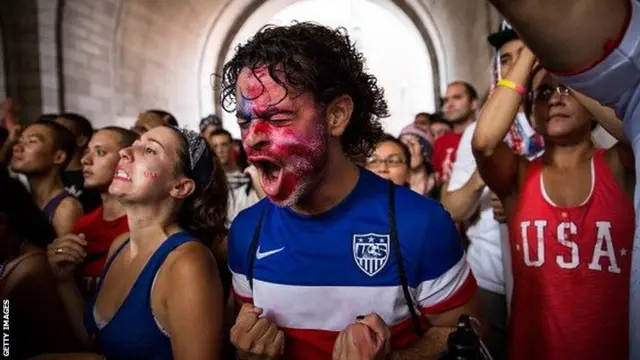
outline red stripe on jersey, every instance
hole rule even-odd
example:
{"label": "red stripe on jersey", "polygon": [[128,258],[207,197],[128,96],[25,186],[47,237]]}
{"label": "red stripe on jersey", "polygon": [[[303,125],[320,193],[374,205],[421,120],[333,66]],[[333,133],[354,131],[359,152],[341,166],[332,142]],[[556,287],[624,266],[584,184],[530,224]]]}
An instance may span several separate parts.
{"label": "red stripe on jersey", "polygon": [[462,286],[449,298],[441,302],[429,307],[422,307],[421,311],[426,314],[440,313],[460,307],[469,301],[476,293],[478,288],[476,280],[472,273],[470,273],[465,280]]}
{"label": "red stripe on jersey", "polygon": [[[334,346],[339,333],[334,331],[300,329],[282,328],[286,336],[286,346],[285,355],[281,358],[284,360],[331,360]],[[397,350],[415,343],[419,339],[412,325],[411,319],[409,318],[390,328],[392,336],[391,341],[391,348]],[[427,321],[423,318],[424,329],[428,328]]]}

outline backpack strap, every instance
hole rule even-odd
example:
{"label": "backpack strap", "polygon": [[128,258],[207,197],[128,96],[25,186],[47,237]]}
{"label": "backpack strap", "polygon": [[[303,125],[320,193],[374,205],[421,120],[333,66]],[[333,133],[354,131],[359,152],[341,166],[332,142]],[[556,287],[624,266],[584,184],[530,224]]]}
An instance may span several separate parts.
{"label": "backpack strap", "polygon": [[266,206],[262,211],[259,218],[256,228],[254,232],[252,240],[250,244],[248,257],[248,261],[247,278],[251,289],[253,290],[253,280],[254,266],[256,255],[257,250],[259,245],[259,240],[263,221],[266,211]]}
{"label": "backpack strap", "polygon": [[399,275],[404,297],[409,309],[414,329],[414,331],[420,336],[424,335],[424,331],[421,325],[420,317],[417,312],[409,289],[408,282],[402,256],[400,244],[398,239],[397,228],[395,213],[395,186],[393,182],[389,181],[389,188],[388,192],[389,200],[389,211],[388,216],[390,227],[390,239],[395,251]]}

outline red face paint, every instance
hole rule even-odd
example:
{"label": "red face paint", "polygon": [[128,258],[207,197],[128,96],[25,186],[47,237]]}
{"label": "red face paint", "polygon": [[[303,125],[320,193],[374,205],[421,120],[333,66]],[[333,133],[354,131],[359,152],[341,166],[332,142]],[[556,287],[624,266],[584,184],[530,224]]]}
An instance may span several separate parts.
{"label": "red face paint", "polygon": [[144,171],[143,176],[146,178],[153,179],[157,179],[159,176],[159,174],[155,172],[149,171]]}
{"label": "red face paint", "polygon": [[[243,71],[238,81],[238,87],[250,90],[252,85],[259,84],[262,93],[255,99],[246,97],[240,100],[238,111],[247,120],[242,127],[243,145],[249,159],[258,169],[263,189],[272,202],[283,205],[292,205],[301,197],[312,182],[314,176],[322,171],[326,163],[327,153],[327,137],[325,129],[324,118],[320,116],[314,101],[310,95],[291,97],[281,97],[285,90],[282,86],[274,82],[267,74],[258,79],[250,72]],[[274,103],[271,99],[278,99]]]}

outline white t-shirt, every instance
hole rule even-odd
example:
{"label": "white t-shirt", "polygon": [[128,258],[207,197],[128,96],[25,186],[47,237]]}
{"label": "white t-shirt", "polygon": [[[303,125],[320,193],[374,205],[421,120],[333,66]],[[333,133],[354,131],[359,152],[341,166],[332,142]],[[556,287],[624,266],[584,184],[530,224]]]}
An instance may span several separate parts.
{"label": "white t-shirt", "polygon": [[[493,211],[491,207],[491,192],[486,186],[479,200],[479,204],[474,208],[473,213],[479,207],[479,218],[467,228],[467,233],[470,243],[467,253],[467,260],[478,283],[481,288],[497,293],[504,294],[504,266],[503,268],[499,225],[494,219]],[[456,159],[453,165],[451,176],[448,187],[448,191],[456,191],[466,184],[477,167],[472,151],[471,144],[472,137],[476,127],[475,121],[465,129],[457,149]]]}
{"label": "white t-shirt", "polygon": [[231,223],[239,212],[255,204],[260,200],[257,194],[253,188],[252,183],[248,177],[247,182],[242,182],[238,181],[239,178],[247,176],[238,171],[230,172],[226,174],[229,181],[234,183],[229,189],[228,218],[229,223]]}
{"label": "white t-shirt", "polygon": [[[567,77],[559,77],[560,81],[614,109],[619,117],[624,120],[625,133],[631,143],[635,156],[636,178],[640,180],[640,3],[636,1],[631,1],[632,12],[630,24],[619,47],[597,66],[583,73]],[[635,189],[636,231],[635,235],[631,276],[630,323],[630,359],[640,359],[640,187],[637,181]]]}
{"label": "white t-shirt", "polygon": [[[507,227],[503,224],[499,224],[494,218],[493,210],[490,205],[491,199],[491,191],[486,186],[473,212],[479,208],[479,218],[467,228],[467,236],[470,241],[467,258],[480,287],[490,291],[506,295],[509,300],[513,284]],[[471,177],[477,166],[472,151],[471,142],[476,126],[476,122],[466,128],[458,147],[450,181],[448,191],[454,191],[460,189]],[[522,143],[520,154],[532,159],[543,154],[543,144],[540,138],[535,136],[535,132],[523,113],[518,113],[514,122],[514,128]],[[514,142],[510,132],[505,138],[505,142],[511,146]]]}

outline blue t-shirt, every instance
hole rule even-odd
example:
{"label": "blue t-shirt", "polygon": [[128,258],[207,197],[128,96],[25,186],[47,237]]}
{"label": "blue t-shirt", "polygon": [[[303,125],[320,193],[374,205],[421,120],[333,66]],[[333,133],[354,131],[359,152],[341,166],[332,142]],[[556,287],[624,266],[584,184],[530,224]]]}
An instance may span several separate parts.
{"label": "blue t-shirt", "polygon": [[[229,263],[233,276],[233,289],[236,297],[264,309],[264,315],[277,324],[287,334],[287,360],[304,355],[304,359],[330,359],[336,336],[360,315],[378,313],[392,330],[392,344],[398,348],[417,340],[411,324],[409,306],[403,296],[394,247],[390,238],[389,205],[389,182],[362,168],[356,187],[340,204],[321,214],[310,216],[299,214],[288,208],[278,207],[266,199],[240,213],[232,224],[229,235]],[[415,303],[423,314],[442,312],[464,304],[475,292],[477,287],[465,259],[462,243],[453,221],[441,205],[404,187],[394,186],[397,233],[409,288]],[[264,216],[253,267],[253,290],[247,279],[251,243],[262,212]]]}

